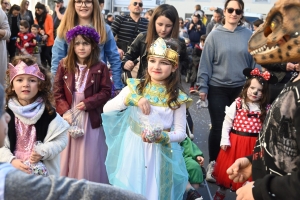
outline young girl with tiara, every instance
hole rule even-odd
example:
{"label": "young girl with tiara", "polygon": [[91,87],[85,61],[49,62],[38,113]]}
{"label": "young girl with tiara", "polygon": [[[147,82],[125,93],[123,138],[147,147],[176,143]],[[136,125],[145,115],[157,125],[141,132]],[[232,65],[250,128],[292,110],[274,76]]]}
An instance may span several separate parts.
{"label": "young girl with tiara", "polygon": [[61,165],[61,176],[66,176],[78,179],[86,179],[95,182],[108,183],[107,175],[104,163],[107,152],[107,147],[105,143],[105,137],[102,126],[101,114],[105,103],[110,99],[111,93],[111,83],[108,69],[106,65],[99,60],[100,49],[98,45],[100,39],[99,35],[93,27],[79,25],[68,31],[66,36],[69,47],[67,57],[61,60],[55,77],[54,86],[54,95],[56,103],[56,111],[71,123],[76,119],[69,119],[75,113],[70,111],[78,110],[83,111],[82,118],[79,123],[82,124],[84,135],[80,137],[75,138],[68,136],[69,141],[66,149],[62,152]]}
{"label": "young girl with tiara", "polygon": [[[66,133],[69,127],[66,121],[58,115],[52,105],[53,97],[51,90],[52,87],[50,75],[45,69],[39,66],[31,56],[16,56],[9,65],[7,72],[7,77],[6,100],[7,104],[6,111],[10,115],[11,119],[8,125],[8,134],[5,141],[5,146],[0,149],[0,162],[10,162],[16,168],[26,173],[32,173],[31,164],[36,164],[40,162],[44,164],[49,175],[54,175],[59,176],[60,172],[60,152],[66,147],[67,143]],[[39,147],[42,151],[39,153],[35,151],[34,146],[37,141],[43,142]]]}
{"label": "young girl with tiara", "polygon": [[215,195],[214,196],[214,200],[221,200],[225,198],[226,190],[229,189],[235,191],[241,187],[244,183],[235,183],[229,179],[226,170],[234,163],[236,159],[252,154],[253,149],[257,138],[269,107],[268,103],[269,101],[269,83],[277,83],[277,78],[266,71],[267,72],[262,73],[256,68],[252,70],[251,68],[247,68],[242,71],[246,77],[248,77],[240,95],[231,105],[230,107],[226,107],[225,116],[222,129],[222,136],[220,144],[221,149],[219,153],[213,173],[213,177],[216,179],[216,183],[220,186]]}
{"label": "young girl with tiara", "polygon": [[[145,79],[128,79],[126,87],[122,90],[118,96],[108,102],[104,107],[104,112],[102,115],[108,150],[106,165],[110,184],[144,195],[148,199],[182,199],[188,180],[188,176],[182,154],[182,150],[178,143],[182,141],[186,138],[186,108],[192,101],[180,88],[178,67],[179,51],[177,41],[173,40],[166,41],[159,37],[152,45],[148,52],[148,70],[147,68]],[[145,128],[144,124],[152,119],[157,122],[149,125],[155,126],[161,122],[162,128]]]}

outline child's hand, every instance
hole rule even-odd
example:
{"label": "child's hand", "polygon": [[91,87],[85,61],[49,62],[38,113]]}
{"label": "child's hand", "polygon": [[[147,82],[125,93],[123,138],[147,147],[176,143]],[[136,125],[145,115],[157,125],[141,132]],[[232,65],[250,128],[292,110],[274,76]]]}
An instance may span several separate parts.
{"label": "child's hand", "polygon": [[70,111],[69,110],[63,114],[63,119],[65,120],[71,125],[73,120],[72,117],[72,115]]}
{"label": "child's hand", "polygon": [[30,163],[34,164],[35,163],[39,162],[42,158],[42,156],[34,151],[32,151],[30,158]]}
{"label": "child's hand", "polygon": [[221,145],[221,149],[225,151],[227,150],[228,145]]}
{"label": "child's hand", "polygon": [[28,47],[29,45],[29,43],[25,43],[24,46],[24,47]]}
{"label": "child's hand", "polygon": [[79,102],[81,103],[77,104],[76,108],[80,110],[86,110],[86,106],[85,106],[84,102]]}
{"label": "child's hand", "polygon": [[144,97],[142,98],[138,101],[138,106],[141,110],[143,114],[148,115],[150,114],[151,109],[149,101],[145,98]]}
{"label": "child's hand", "polygon": [[197,156],[196,159],[200,166],[203,166],[204,164],[204,158],[201,156]]}
{"label": "child's hand", "polygon": [[26,165],[19,159],[13,159],[11,163],[14,167],[28,174],[31,174],[30,167]]}
{"label": "child's hand", "polygon": [[45,34],[45,31],[44,30],[40,30],[40,34],[43,35]]}

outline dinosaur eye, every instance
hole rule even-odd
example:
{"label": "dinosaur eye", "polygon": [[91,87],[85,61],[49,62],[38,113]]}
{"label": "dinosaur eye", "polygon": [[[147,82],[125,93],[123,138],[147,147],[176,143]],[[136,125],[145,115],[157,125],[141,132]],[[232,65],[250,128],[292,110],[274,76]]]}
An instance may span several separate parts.
{"label": "dinosaur eye", "polygon": [[274,30],[275,29],[277,24],[275,23],[277,22],[272,21],[270,25],[270,28],[273,32]]}

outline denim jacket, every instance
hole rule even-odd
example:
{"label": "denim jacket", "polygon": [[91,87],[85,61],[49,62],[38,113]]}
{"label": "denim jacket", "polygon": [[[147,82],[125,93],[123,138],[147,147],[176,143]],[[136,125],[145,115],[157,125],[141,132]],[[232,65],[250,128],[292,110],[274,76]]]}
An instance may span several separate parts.
{"label": "denim jacket", "polygon": [[[115,40],[110,27],[106,23],[106,29],[107,39],[105,43],[99,45],[100,47],[100,59],[104,62],[108,61],[110,63],[111,67],[114,85],[117,90],[121,89],[123,88],[123,84],[121,80],[121,72],[122,74],[121,62],[119,54],[117,48]],[[60,60],[66,56],[68,51],[68,45],[66,41],[62,38],[56,37],[54,44],[52,48],[52,53],[51,72],[53,76],[55,76]]]}

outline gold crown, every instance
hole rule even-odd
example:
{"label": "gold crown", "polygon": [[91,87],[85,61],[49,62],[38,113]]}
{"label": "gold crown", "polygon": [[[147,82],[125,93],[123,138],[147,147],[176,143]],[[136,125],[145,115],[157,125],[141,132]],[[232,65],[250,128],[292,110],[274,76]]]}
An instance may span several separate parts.
{"label": "gold crown", "polygon": [[164,40],[165,39],[163,39],[159,37],[151,46],[148,53],[148,57],[152,56],[156,57],[165,58],[170,61],[173,62],[176,66],[178,63],[178,57],[179,57],[178,53],[170,48],[168,48]]}

